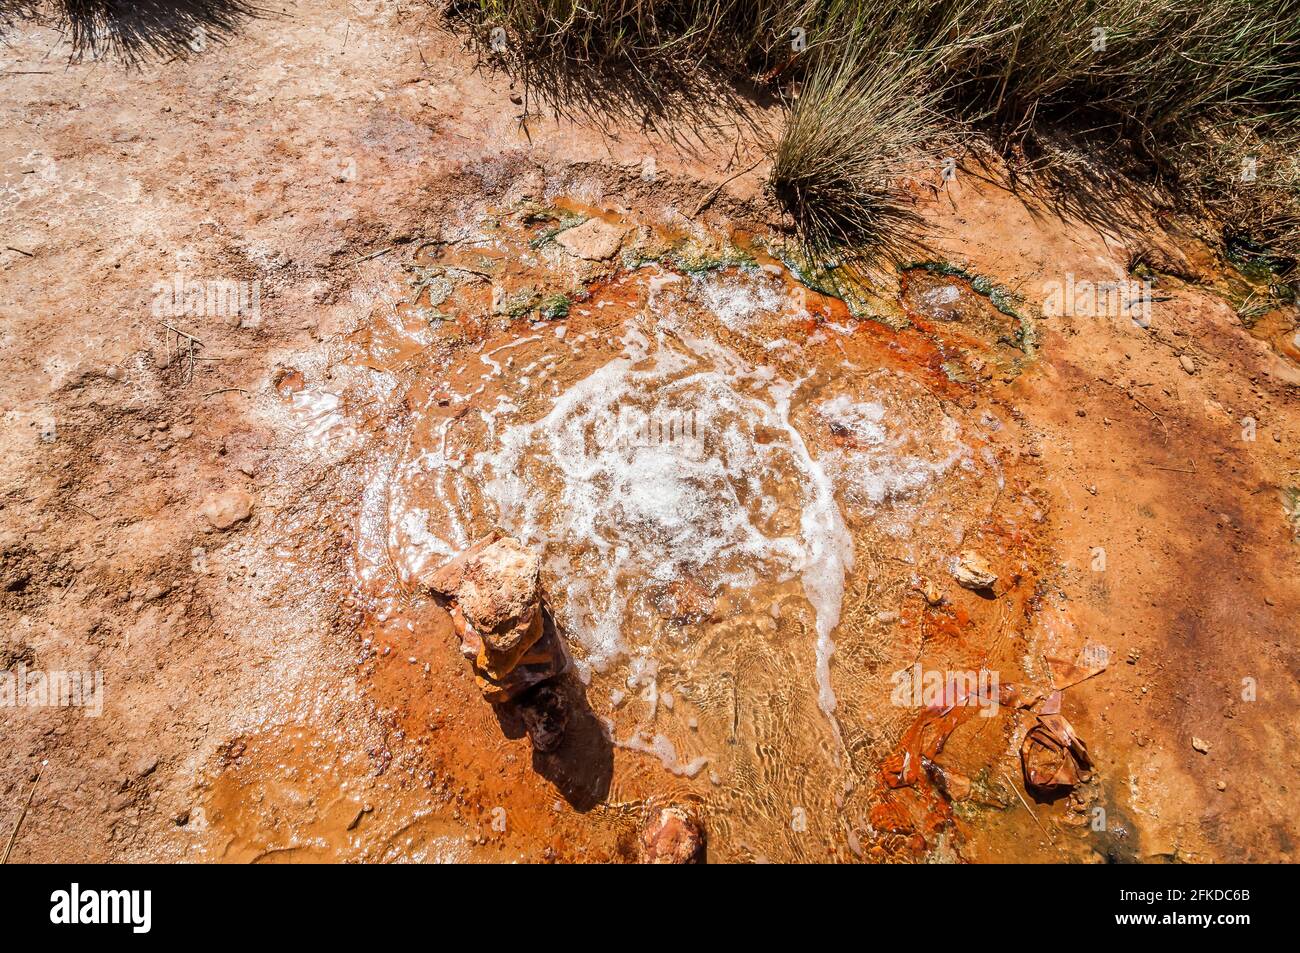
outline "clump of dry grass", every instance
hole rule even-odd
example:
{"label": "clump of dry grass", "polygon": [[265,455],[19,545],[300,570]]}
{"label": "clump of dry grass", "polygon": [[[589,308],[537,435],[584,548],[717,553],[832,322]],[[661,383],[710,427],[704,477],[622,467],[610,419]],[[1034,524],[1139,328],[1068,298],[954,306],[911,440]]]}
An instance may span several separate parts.
{"label": "clump of dry grass", "polygon": [[1293,284],[1300,276],[1295,264],[1300,261],[1300,128],[1237,121],[1220,120],[1201,123],[1196,133],[1178,144],[1175,164],[1181,173],[1183,191],[1203,212],[1225,223],[1225,241],[1237,258],[1270,266]]}
{"label": "clump of dry grass", "polygon": [[[784,131],[773,147],[771,190],[790,215],[810,249],[895,245],[918,224],[896,186],[910,167],[932,161],[936,135],[963,121],[997,129],[1004,144],[1033,135],[1035,129],[1088,126],[1099,143],[1129,142],[1136,157],[1249,238],[1296,257],[1300,200],[1293,172],[1280,161],[1300,144],[1300,0],[609,0],[429,0],[444,4],[448,18],[469,30],[489,53],[526,76],[541,63],[575,66],[566,89],[592,89],[591,69],[620,68],[636,78],[638,94],[666,98],[689,77],[705,74],[705,85],[674,101],[697,104],[720,73],[755,81],[782,96],[789,107]],[[255,0],[0,0],[0,25],[31,15],[52,18],[69,31],[75,56],[117,55],[129,63],[181,56],[229,36],[244,20],[261,12]],[[1264,175],[1249,182],[1226,174],[1251,153],[1267,158]]]}
{"label": "clump of dry grass", "polygon": [[[452,18],[471,27],[482,43],[504,57],[523,61],[556,58],[587,65],[623,64],[664,79],[695,69],[704,61],[729,68],[766,70],[783,58],[790,45],[790,29],[800,24],[819,24],[814,34],[825,29],[824,10],[842,4],[811,0],[550,0],[460,0],[447,7]],[[492,30],[505,30],[505,49],[492,45]]]}
{"label": "clump of dry grass", "polygon": [[821,260],[844,249],[877,249],[892,257],[907,257],[909,238],[918,231],[920,221],[898,184],[898,179],[928,159],[938,163],[931,150],[939,135],[938,105],[942,94],[925,62],[895,50],[882,57],[895,68],[879,68],[878,54],[864,43],[848,45],[842,55],[824,56],[809,70],[798,98],[792,104],[781,136],[775,147],[769,180],[770,190],[793,219],[810,257]]}

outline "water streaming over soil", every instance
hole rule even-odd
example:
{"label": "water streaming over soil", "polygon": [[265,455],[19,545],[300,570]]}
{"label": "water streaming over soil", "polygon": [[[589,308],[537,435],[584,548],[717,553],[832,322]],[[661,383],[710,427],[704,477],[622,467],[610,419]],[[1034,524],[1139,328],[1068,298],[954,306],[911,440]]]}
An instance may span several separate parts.
{"label": "water streaming over soil", "polygon": [[[503,225],[424,247],[408,270],[415,297],[357,334],[361,365],[405,373],[404,417],[373,464],[361,504],[357,567],[359,595],[374,610],[361,657],[374,663],[376,698],[408,712],[428,709],[403,693],[439,693],[433,679],[381,675],[390,650],[399,667],[429,633],[450,646],[453,636],[421,584],[447,558],[496,527],[543,551],[542,583],[590,708],[594,733],[564,770],[578,776],[602,746],[615,765],[582,809],[675,795],[704,803],[715,859],[820,859],[884,849],[868,820],[883,759],[919,709],[891,703],[894,673],[919,661],[945,668],[1015,667],[1013,648],[997,639],[969,644],[967,610],[917,596],[926,586],[946,588],[956,552],[977,544],[996,562],[1008,584],[999,626],[1033,577],[1022,535],[1033,527],[1034,506],[1009,489],[998,443],[1015,424],[953,368],[1012,367],[997,313],[957,278],[901,299],[917,320],[898,329],[851,318],[840,302],[803,288],[780,263],[757,250],[723,249],[707,267],[697,267],[703,241],[627,229],[621,262],[575,262],[545,228]],[[288,396],[311,438],[356,436],[335,395],[306,388]],[[976,311],[987,324],[924,314],[927,304]],[[1001,735],[988,731],[984,744],[995,752]]]}

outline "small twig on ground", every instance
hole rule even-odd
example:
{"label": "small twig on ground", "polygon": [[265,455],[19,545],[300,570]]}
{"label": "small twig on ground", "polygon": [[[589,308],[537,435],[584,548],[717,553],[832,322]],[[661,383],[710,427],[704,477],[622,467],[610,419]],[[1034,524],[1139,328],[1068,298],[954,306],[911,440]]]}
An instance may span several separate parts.
{"label": "small twig on ground", "polygon": [[5,246],[5,250],[11,251],[25,256],[30,258],[35,256],[33,253],[24,250],[13,246]]}
{"label": "small twig on ground", "polygon": [[190,333],[177,328],[163,321],[163,326],[177,335],[191,341],[201,347],[204,346],[203,342]]}
{"label": "small twig on ground", "polygon": [[757,168],[767,156],[762,156],[750,166],[733,174],[714,187],[699,203],[690,217],[692,219],[698,216],[703,210],[721,191],[724,186],[735,179]]}
{"label": "small twig on ground", "polygon": [[73,507],[92,517],[94,519],[99,521],[100,517],[88,509],[73,501],[69,501],[69,504]]}
{"label": "small twig on ground", "polygon": [[1168,435],[1167,428],[1162,418],[1144,402],[1134,394],[1130,388],[1124,388],[1110,381],[1103,377],[1099,377],[1098,380],[1105,384],[1122,392],[1143,409],[1147,411],[1160,425],[1162,429],[1162,442],[1167,444],[1168,440]]}
{"label": "small twig on ground", "polygon": [[1022,804],[1029,813],[1039,828],[1048,838],[1050,843],[1054,844],[1054,839],[1050,832],[1042,823],[1009,776],[1004,773],[1004,778],[1007,782]]}
{"label": "small twig on ground", "polygon": [[1147,466],[1160,470],[1190,474],[1195,474],[1199,472],[1194,469],[1185,469],[1181,468],[1164,466],[1148,463]]}
{"label": "small twig on ground", "polygon": [[221,394],[232,392],[238,392],[246,395],[250,393],[246,389],[235,387],[229,387],[208,392],[203,395],[204,399]]}
{"label": "small twig on ground", "polygon": [[387,254],[393,250],[392,246],[368,254],[344,263],[341,267],[349,267]]}
{"label": "small twig on ground", "polygon": [[28,798],[20,813],[8,842],[3,856],[0,860],[0,865],[6,865],[17,838],[19,831],[31,804],[46,761],[42,760],[37,767],[36,775],[33,781]]}
{"label": "small twig on ground", "polygon": [[[196,358],[194,349],[196,345],[200,347],[206,346],[198,338],[188,332],[179,329],[165,322],[161,322],[165,328],[186,342],[188,361],[188,373],[184,383],[187,384],[193,381],[194,377],[195,363]],[[171,343],[169,337],[167,341],[168,348],[167,363],[170,364],[171,358]]]}

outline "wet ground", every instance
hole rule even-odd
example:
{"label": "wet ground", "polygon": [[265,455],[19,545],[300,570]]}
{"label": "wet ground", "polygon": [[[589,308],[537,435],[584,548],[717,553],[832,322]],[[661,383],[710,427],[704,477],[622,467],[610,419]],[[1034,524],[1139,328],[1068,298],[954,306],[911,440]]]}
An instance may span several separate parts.
{"label": "wet ground", "polygon": [[[698,804],[708,818],[713,860],[801,860],[920,856],[951,847],[954,803],[973,821],[1013,806],[1010,782],[989,772],[1019,726],[1013,712],[998,712],[997,682],[1047,688],[1052,672],[1041,659],[1023,659],[1016,626],[1032,615],[1035,584],[1051,561],[1042,512],[1009,447],[1021,428],[995,390],[1033,364],[1028,320],[976,278],[918,267],[903,273],[890,323],[852,314],[843,302],[805,287],[769,248],[725,234],[675,235],[562,198],[491,209],[454,235],[419,244],[393,284],[393,306],[376,308],[338,356],[339,368],[280,369],[280,398],[320,447],[368,448],[353,560],[362,691],[394,717],[392,732],[422,749],[405,770],[435,792],[454,706],[442,703],[439,685],[464,677],[448,618],[426,589],[432,570],[494,528],[542,550],[544,594],[569,651],[581,717],[560,750],[530,759],[557,790],[550,812],[611,815],[603,836],[581,836],[619,856],[645,804],[672,798]],[[898,693],[914,672],[991,674],[995,689],[953,753],[908,785],[891,788],[882,769],[908,725],[925,718],[926,697]],[[333,773],[306,798],[325,805],[295,837],[330,857],[375,857],[375,838],[352,835],[372,817]],[[536,859],[556,819],[516,810],[517,796],[473,802],[479,818],[499,812],[498,850]],[[420,808],[386,792],[380,817],[411,819],[399,827],[408,858],[441,857],[447,826],[422,821]],[[587,262],[564,249],[558,236],[588,220],[605,221],[623,240],[608,261]],[[224,766],[209,819],[225,833],[246,826],[245,787],[230,789]],[[982,594],[962,590],[951,573],[959,553],[975,549],[994,567],[999,581]],[[287,757],[295,776],[320,757],[297,730],[271,743],[272,758]],[[499,768],[501,749],[456,745],[458,768],[487,779]],[[1087,650],[1083,637],[1068,631],[1050,649],[1068,660]],[[502,736],[520,738],[519,717],[508,704],[494,710]],[[276,828],[280,785],[259,817]],[[270,840],[252,857],[285,857]],[[224,856],[246,857],[243,833]],[[314,376],[354,381],[352,388],[314,382]],[[486,709],[470,692],[455,705]],[[373,409],[376,390],[394,412]]]}

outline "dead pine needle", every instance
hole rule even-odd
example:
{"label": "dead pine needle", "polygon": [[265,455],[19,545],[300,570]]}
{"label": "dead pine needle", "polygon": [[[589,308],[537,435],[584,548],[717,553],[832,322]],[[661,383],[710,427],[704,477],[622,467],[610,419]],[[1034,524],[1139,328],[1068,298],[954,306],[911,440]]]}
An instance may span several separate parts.
{"label": "dead pine needle", "polygon": [[21,827],[34,797],[43,769],[47,762],[43,759],[37,766],[36,775],[34,779],[27,799],[19,815],[6,846],[3,857],[0,857],[0,865],[7,864]]}
{"label": "dead pine needle", "polygon": [[354,259],[344,263],[341,267],[350,267],[357,264],[380,257],[389,253],[394,249],[390,246]]}
{"label": "dead pine needle", "polygon": [[1042,823],[1009,776],[1004,773],[1004,778],[1041,831],[1048,837],[1050,843],[1055,844],[1054,838],[1050,832]]}

